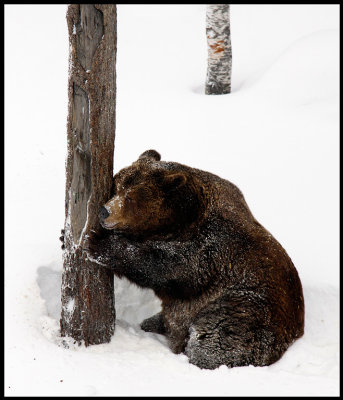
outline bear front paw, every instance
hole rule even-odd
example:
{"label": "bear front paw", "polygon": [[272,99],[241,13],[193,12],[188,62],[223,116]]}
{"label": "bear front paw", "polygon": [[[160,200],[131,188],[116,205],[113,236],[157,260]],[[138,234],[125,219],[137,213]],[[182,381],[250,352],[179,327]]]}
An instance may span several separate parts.
{"label": "bear front paw", "polygon": [[153,316],[144,320],[140,325],[141,329],[147,332],[151,332],[161,334],[165,334],[166,330],[164,325],[163,318],[161,312]]}
{"label": "bear front paw", "polygon": [[101,265],[107,266],[110,260],[108,258],[106,254],[106,239],[101,232],[97,232],[92,230],[87,236],[83,247],[86,252],[89,259]]}
{"label": "bear front paw", "polygon": [[100,256],[101,252],[101,239],[100,235],[96,232],[92,230],[87,236],[84,244],[84,248],[91,256],[96,257]]}

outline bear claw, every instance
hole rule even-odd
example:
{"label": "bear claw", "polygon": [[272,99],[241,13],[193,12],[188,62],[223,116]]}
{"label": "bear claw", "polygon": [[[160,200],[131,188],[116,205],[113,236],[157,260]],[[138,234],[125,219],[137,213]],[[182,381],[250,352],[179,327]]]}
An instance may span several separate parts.
{"label": "bear claw", "polygon": [[64,240],[65,230],[63,229],[61,229],[61,234],[62,234],[59,238],[59,239],[62,243],[61,248],[63,251],[65,248]]}

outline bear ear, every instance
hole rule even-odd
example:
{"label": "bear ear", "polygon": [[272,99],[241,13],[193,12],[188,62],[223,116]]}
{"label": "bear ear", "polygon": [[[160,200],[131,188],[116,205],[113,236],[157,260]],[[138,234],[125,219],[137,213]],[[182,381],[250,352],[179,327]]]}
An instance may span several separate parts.
{"label": "bear ear", "polygon": [[153,150],[147,150],[140,155],[138,159],[150,159],[154,161],[160,161],[161,157],[161,156],[157,151]]}
{"label": "bear ear", "polygon": [[169,191],[177,189],[183,186],[187,181],[187,177],[182,173],[176,173],[166,176],[164,179],[164,188]]}

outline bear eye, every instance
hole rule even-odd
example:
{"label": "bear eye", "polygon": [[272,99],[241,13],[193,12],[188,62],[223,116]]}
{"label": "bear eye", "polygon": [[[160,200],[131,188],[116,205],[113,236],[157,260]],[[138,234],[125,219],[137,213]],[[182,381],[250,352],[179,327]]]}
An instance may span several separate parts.
{"label": "bear eye", "polygon": [[136,183],[137,183],[139,176],[138,178],[138,174],[133,174],[128,176],[124,179],[123,184],[124,188],[125,187],[131,186]]}
{"label": "bear eye", "polygon": [[123,186],[126,186],[124,187],[131,185],[133,183],[134,179],[134,177],[132,176],[130,176],[126,178],[123,184]]}
{"label": "bear eye", "polygon": [[134,200],[130,195],[126,194],[125,197],[126,200],[130,203],[134,201]]}

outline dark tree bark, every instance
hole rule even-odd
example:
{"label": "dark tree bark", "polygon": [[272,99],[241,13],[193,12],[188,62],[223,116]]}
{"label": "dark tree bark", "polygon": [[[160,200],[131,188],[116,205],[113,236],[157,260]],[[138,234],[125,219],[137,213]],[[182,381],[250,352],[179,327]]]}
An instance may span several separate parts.
{"label": "dark tree bark", "polygon": [[69,83],[68,90],[69,102],[67,128],[68,148],[66,168],[65,217],[64,240],[64,265],[62,279],[62,308],[60,324],[62,336],[73,337],[79,344],[83,342],[86,346],[110,341],[115,325],[113,274],[89,259],[83,249],[87,235],[92,230],[99,229],[98,210],[110,197],[113,174],[113,155],[114,151],[116,83],[115,78],[116,48],[116,4],[73,4],[68,6],[67,19],[70,46],[69,65]]}
{"label": "dark tree bark", "polygon": [[225,94],[231,92],[232,55],[230,29],[230,13],[229,4],[213,4],[207,5],[206,22],[206,29],[208,48],[208,63],[205,92],[207,94]]}

